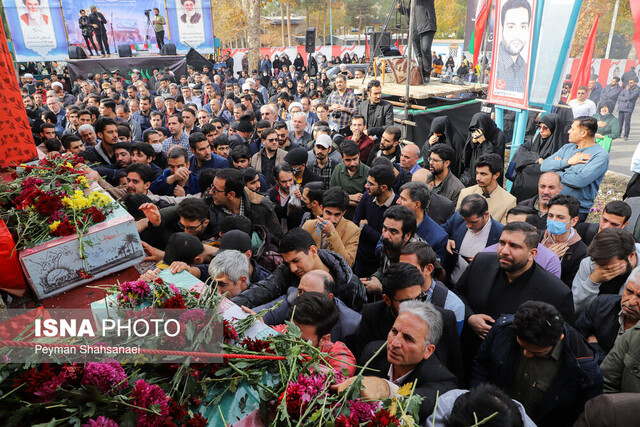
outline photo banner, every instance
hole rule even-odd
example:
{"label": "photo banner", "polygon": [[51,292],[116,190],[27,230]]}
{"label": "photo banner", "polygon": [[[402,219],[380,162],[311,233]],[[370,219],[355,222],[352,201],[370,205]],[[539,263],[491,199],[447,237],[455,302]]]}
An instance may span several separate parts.
{"label": "photo banner", "polygon": [[[117,52],[117,45],[141,45],[148,43],[151,52],[158,52],[153,24],[148,25],[147,17],[145,15],[145,10],[150,10],[150,21],[154,20],[153,8],[159,8],[161,16],[166,17],[164,2],[160,0],[121,0],[111,1],[99,0],[83,3],[72,0],[62,0],[63,10],[70,45],[86,45],[79,26],[80,8],[87,10],[94,4],[107,20],[106,27],[109,45],[112,52]],[[165,43],[168,42],[167,29],[165,25]],[[93,35],[94,42],[97,40]]]}
{"label": "photo banner", "polygon": [[529,74],[535,12],[535,0],[529,0],[523,3],[500,0],[496,0],[496,5],[494,39],[490,81],[487,99],[490,103],[518,108],[527,108],[528,100]]}
{"label": "photo banner", "polygon": [[65,60],[68,56],[68,49],[59,0],[4,0],[3,4],[13,43],[16,62],[41,61],[50,61]]}
{"label": "photo banner", "polygon": [[191,47],[203,54],[208,54],[215,53],[214,38],[211,15],[211,7],[210,0],[166,0],[167,14],[167,20],[171,37],[171,43],[176,45],[177,52],[182,53],[187,53]]}

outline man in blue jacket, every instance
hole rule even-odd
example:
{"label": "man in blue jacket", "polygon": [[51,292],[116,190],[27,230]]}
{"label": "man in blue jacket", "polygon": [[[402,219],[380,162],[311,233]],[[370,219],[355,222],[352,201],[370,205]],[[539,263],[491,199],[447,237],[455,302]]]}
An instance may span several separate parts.
{"label": "man in blue jacket", "polygon": [[594,117],[581,116],[575,119],[569,131],[569,143],[561,147],[558,151],[547,158],[541,163],[540,168],[542,172],[555,171],[561,177],[562,186],[561,194],[577,197],[580,203],[579,218],[581,223],[585,221],[593,204],[601,182],[608,168],[610,154],[594,141],[598,126],[597,121]]}
{"label": "man in blue jacket", "polygon": [[635,106],[637,100],[640,95],[640,88],[637,84],[637,78],[632,77],[628,81],[627,85],[621,92],[618,98],[619,102],[619,120],[621,128],[623,131],[623,135],[624,141],[627,141],[630,131],[631,116],[632,116]]}
{"label": "man in blue jacket", "polygon": [[551,305],[540,301],[527,301],[520,306],[514,315],[504,315],[498,318],[482,345],[474,361],[471,382],[472,387],[482,383],[492,383],[504,389],[513,398],[523,404],[527,413],[539,426],[572,426],[587,401],[602,393],[603,377],[597,362],[596,352],[579,333],[565,322],[557,309]]}

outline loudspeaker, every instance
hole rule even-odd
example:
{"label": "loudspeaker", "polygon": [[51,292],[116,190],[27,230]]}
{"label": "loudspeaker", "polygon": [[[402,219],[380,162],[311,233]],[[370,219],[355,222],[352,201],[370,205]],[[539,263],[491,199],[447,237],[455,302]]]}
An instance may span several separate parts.
{"label": "loudspeaker", "polygon": [[370,44],[370,48],[373,56],[384,56],[385,50],[388,50],[391,44],[391,33],[386,31],[384,32],[376,32],[371,34]]}
{"label": "loudspeaker", "polygon": [[119,57],[133,57],[131,47],[130,45],[118,45],[118,53]]}
{"label": "loudspeaker", "polygon": [[69,58],[70,59],[86,59],[87,57],[86,53],[82,47],[81,46],[77,46],[73,45],[75,46],[69,46],[68,50]]}
{"label": "loudspeaker", "polygon": [[305,43],[305,49],[306,53],[315,53],[316,31],[317,30],[313,27],[309,27],[311,28],[307,28],[306,32]]}
{"label": "loudspeaker", "polygon": [[163,45],[163,46],[160,52],[161,55],[176,55],[176,48],[175,44],[169,44],[171,43]]}

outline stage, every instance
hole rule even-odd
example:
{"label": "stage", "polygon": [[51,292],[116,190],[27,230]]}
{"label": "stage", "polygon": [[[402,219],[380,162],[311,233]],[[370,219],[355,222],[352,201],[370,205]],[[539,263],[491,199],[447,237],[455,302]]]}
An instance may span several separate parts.
{"label": "stage", "polygon": [[153,76],[153,69],[156,68],[162,70],[168,67],[176,76],[187,75],[187,70],[186,57],[182,55],[144,55],[129,57],[119,57],[115,54],[105,58],[97,56],[84,59],[68,60],[68,66],[71,80],[74,81],[79,74],[86,79],[89,73],[96,73],[111,72],[118,68],[121,76],[128,80],[132,70],[136,69],[140,70],[142,77],[147,79]]}
{"label": "stage", "polygon": [[[419,100],[424,100],[430,98],[444,98],[450,95],[455,95],[472,92],[477,93],[487,89],[489,86],[477,83],[470,83],[463,85],[441,83],[439,78],[431,78],[431,82],[427,85],[414,86],[410,86],[410,99]],[[406,84],[382,83],[382,95],[404,98],[406,93]],[[365,93],[369,81],[374,78],[368,77],[363,81],[360,79],[351,79],[347,81],[347,87],[360,90]]]}

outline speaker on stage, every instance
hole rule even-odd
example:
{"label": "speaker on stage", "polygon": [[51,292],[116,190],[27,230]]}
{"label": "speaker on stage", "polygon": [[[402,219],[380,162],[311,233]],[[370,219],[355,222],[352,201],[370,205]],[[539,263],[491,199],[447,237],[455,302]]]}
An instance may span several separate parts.
{"label": "speaker on stage", "polygon": [[69,58],[70,59],[86,59],[87,57],[86,53],[82,47],[80,46],[69,46],[68,50]]}
{"label": "speaker on stage", "polygon": [[161,55],[176,55],[177,53],[175,44],[168,43],[170,44],[164,44],[160,52]]}
{"label": "speaker on stage", "polygon": [[311,28],[307,28],[306,32],[305,43],[305,49],[306,53],[315,53],[316,31],[317,30],[313,27],[309,27]]}
{"label": "speaker on stage", "polygon": [[130,45],[118,45],[118,53],[119,57],[133,57],[131,47]]}
{"label": "speaker on stage", "polygon": [[[383,53],[388,50],[391,45],[391,33],[386,31],[384,32],[377,32],[371,33],[370,45],[370,49],[373,50],[373,56],[387,56]],[[378,46],[378,40],[380,41]]]}

